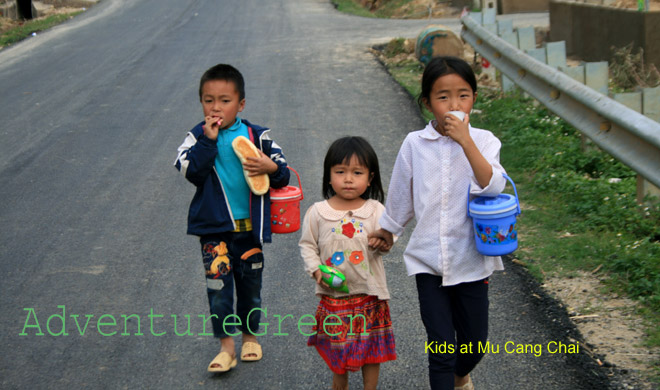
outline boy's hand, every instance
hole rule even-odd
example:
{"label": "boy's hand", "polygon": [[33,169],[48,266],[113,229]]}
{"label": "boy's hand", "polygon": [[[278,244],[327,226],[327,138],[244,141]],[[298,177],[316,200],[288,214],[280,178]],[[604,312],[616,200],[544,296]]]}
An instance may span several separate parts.
{"label": "boy's hand", "polygon": [[216,116],[205,116],[205,124],[203,127],[204,131],[204,135],[211,140],[217,141],[218,133],[223,122],[223,119]]}
{"label": "boy's hand", "polygon": [[449,114],[446,114],[444,124],[444,128],[446,135],[451,138],[462,146],[467,142],[472,140],[469,134],[469,116],[467,113],[462,121],[453,115]]}
{"label": "boy's hand", "polygon": [[318,284],[327,288],[330,288],[330,286],[322,280],[322,273],[320,270],[316,270],[315,272],[314,270],[313,276],[315,279],[317,284]]}
{"label": "boy's hand", "polygon": [[393,243],[393,233],[381,228],[368,235],[369,243],[370,247],[372,244],[372,238],[374,245],[378,245],[378,240],[381,240],[385,242],[385,246],[380,250],[387,251],[392,247]]}
{"label": "boy's hand", "polygon": [[246,162],[242,165],[244,169],[249,172],[248,176],[256,176],[262,174],[271,174],[277,171],[278,165],[260,150],[259,149],[260,158],[248,157]]}

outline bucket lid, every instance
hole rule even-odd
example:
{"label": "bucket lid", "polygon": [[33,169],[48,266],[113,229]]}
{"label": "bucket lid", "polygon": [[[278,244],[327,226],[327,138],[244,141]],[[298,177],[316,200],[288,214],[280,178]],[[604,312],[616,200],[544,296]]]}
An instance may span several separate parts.
{"label": "bucket lid", "polygon": [[272,188],[270,190],[270,200],[284,200],[293,199],[301,197],[302,193],[301,189],[297,187],[293,186],[286,186],[278,189]]}
{"label": "bucket lid", "polygon": [[486,197],[484,196],[478,197],[469,202],[469,213],[472,215],[490,215],[504,213],[517,209],[518,205],[515,196],[508,194],[501,194],[495,197]]}

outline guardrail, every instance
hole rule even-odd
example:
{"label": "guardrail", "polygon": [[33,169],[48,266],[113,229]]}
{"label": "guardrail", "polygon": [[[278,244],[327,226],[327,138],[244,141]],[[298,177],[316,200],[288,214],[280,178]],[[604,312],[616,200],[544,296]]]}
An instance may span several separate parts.
{"label": "guardrail", "polygon": [[534,59],[484,28],[468,14],[462,17],[463,29],[461,33],[462,38],[500,71],[525,91],[591,139],[598,146],[628,166],[655,186],[660,187],[660,124],[582,84],[554,68]]}

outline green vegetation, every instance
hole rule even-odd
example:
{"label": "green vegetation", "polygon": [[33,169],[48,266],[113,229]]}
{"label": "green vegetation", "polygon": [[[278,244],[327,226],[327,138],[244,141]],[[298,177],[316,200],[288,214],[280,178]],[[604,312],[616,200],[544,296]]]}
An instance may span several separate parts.
{"label": "green vegetation", "polygon": [[376,17],[376,15],[372,13],[368,10],[361,6],[360,4],[353,0],[332,0],[332,2],[339,11],[346,13],[364,17]]}
{"label": "green vegetation", "polygon": [[408,8],[405,6],[412,1],[410,0],[395,0],[383,1],[377,8],[370,10],[362,6],[358,0],[332,0],[332,3],[336,6],[339,11],[363,17],[390,18],[424,17],[428,15],[427,6],[425,5],[420,7]]}
{"label": "green vegetation", "polygon": [[[389,18],[393,17],[401,12],[400,9],[405,5],[411,1],[409,0],[392,0],[388,1],[384,1],[382,5],[376,10],[374,10],[375,15],[379,17]],[[400,16],[406,16],[405,14]]]}
{"label": "green vegetation", "polygon": [[[530,99],[519,94],[503,95],[499,92],[481,89],[471,121],[474,126],[491,130],[502,141],[501,162],[516,183],[524,212],[519,218],[520,248],[514,255],[540,280],[546,275],[557,274],[568,276],[577,271],[598,272],[609,288],[638,300],[648,324],[648,345],[660,347],[660,204],[657,199],[648,199],[644,206],[636,203],[636,174],[629,168],[585,141],[577,130]],[[392,61],[385,60],[389,73],[415,97],[419,94],[422,66],[414,60]],[[383,51],[383,55],[390,57],[400,54],[401,40],[394,40]]]}
{"label": "green vegetation", "polygon": [[48,29],[65,21],[81,13],[82,11],[52,15],[41,19],[41,18],[28,21],[16,27],[10,29],[0,34],[0,48],[4,47],[24,39],[34,33]]}
{"label": "green vegetation", "polygon": [[632,170],[593,146],[582,147],[583,141],[579,132],[543,107],[535,107],[530,100],[517,95],[509,96],[490,95],[481,97],[475,108],[482,111],[471,119],[475,126],[490,129],[499,137],[503,144],[501,159],[511,176],[516,178],[519,192],[522,196],[525,209],[520,218],[520,250],[515,254],[540,279],[546,272],[566,274],[578,270],[591,272],[600,267],[608,286],[615,291],[624,293],[640,302],[643,313],[649,324],[647,344],[660,347],[660,209],[657,199],[647,199],[645,206],[636,203],[636,175]]}

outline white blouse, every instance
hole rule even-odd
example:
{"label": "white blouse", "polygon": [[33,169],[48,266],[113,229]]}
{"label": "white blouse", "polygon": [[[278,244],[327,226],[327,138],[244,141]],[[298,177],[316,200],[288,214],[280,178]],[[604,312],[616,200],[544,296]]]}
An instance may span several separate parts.
{"label": "white blouse", "polygon": [[461,146],[449,137],[440,135],[430,122],[424,129],[409,133],[403,142],[394,166],[387,196],[386,209],[379,222],[382,228],[400,237],[407,223],[414,217],[417,223],[404,254],[405,263],[409,275],[424,273],[442,276],[444,287],[483,279],[489,276],[496,270],[503,270],[502,258],[481,255],[476,248],[471,218],[467,216],[468,186],[472,195],[496,196],[502,192],[507,182],[502,175],[505,171],[499,162],[500,142],[490,131],[469,127],[470,134],[477,147],[492,167],[492,177],[487,187],[482,188],[475,179],[473,171]]}

